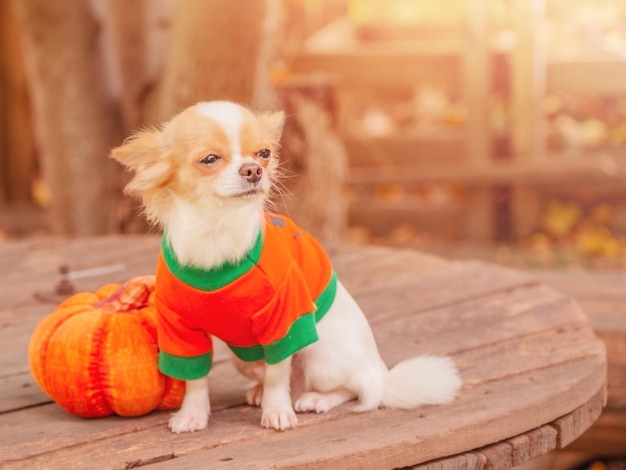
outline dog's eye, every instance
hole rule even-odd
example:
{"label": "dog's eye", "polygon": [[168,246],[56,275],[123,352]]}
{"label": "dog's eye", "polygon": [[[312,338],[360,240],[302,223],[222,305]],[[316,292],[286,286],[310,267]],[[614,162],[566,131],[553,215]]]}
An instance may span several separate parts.
{"label": "dog's eye", "polygon": [[268,149],[264,149],[257,152],[257,156],[264,159],[269,159],[271,156],[271,151]]}
{"label": "dog's eye", "polygon": [[219,156],[212,154],[211,154],[200,160],[200,163],[208,165],[214,165],[220,158]]}

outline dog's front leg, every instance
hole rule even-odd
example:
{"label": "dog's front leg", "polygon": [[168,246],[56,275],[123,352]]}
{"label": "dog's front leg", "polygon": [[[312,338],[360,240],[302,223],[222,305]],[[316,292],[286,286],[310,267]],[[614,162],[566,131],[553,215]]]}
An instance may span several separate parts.
{"label": "dog's front leg", "polygon": [[290,357],[278,363],[266,365],[263,389],[261,426],[281,430],[285,430],[294,427],[298,421],[292,405],[290,391],[291,357]]}
{"label": "dog's front leg", "polygon": [[180,410],[170,417],[169,426],[172,431],[176,433],[197,431],[207,427],[210,413],[208,376],[199,379],[186,381],[186,393]]}

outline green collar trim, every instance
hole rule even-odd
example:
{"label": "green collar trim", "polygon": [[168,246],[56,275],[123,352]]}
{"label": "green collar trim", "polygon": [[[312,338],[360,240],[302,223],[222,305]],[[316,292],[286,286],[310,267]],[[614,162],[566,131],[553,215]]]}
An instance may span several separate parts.
{"label": "green collar trim", "polygon": [[200,290],[208,291],[220,289],[234,281],[252,269],[259,261],[263,246],[263,232],[261,229],[254,245],[245,257],[239,262],[234,264],[227,262],[218,267],[210,269],[206,269],[194,266],[180,264],[170,244],[167,240],[167,233],[164,234],[162,240],[162,252],[164,260],[168,268],[173,275],[185,283]]}

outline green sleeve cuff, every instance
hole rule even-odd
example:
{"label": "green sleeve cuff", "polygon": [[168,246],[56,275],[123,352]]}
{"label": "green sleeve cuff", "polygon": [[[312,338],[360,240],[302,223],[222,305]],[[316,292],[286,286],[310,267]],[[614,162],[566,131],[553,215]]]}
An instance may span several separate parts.
{"label": "green sleeve cuff", "polygon": [[193,380],[201,378],[208,374],[212,366],[212,355],[210,352],[202,355],[190,357],[186,357],[176,356],[160,350],[158,363],[160,371],[164,374],[182,380]]}
{"label": "green sleeve cuff", "polygon": [[269,364],[275,364],[283,360],[307,346],[318,340],[314,313],[310,313],[299,318],[293,323],[287,334],[282,338],[274,342],[267,345],[258,345],[250,347],[239,347],[229,346],[238,358],[244,361],[254,361],[263,359]]}
{"label": "green sleeve cuff", "polygon": [[261,360],[265,358],[263,347],[264,346],[258,345],[247,347],[240,347],[228,345],[231,350],[237,357],[243,361],[251,362]]}
{"label": "green sleeve cuff", "polygon": [[311,313],[300,317],[293,323],[286,336],[270,344],[263,346],[265,361],[269,364],[275,364],[283,360],[307,346],[319,340],[316,328],[315,314]]}

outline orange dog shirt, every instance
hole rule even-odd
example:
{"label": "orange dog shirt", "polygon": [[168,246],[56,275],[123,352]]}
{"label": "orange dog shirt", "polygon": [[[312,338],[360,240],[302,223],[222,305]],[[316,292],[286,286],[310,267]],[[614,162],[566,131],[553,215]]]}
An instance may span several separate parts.
{"label": "orange dog shirt", "polygon": [[190,380],[202,377],[210,371],[212,363],[212,335],[222,339],[240,359],[247,361],[264,360],[270,364],[279,362],[317,340],[316,324],[331,306],[335,296],[337,280],[327,255],[317,241],[287,217],[266,212],[264,226],[250,252],[237,264],[226,263],[220,267],[207,270],[192,266],[184,266],[179,263],[165,236],[158,262],[156,280],[156,304],[159,314],[158,328],[159,356],[159,367],[164,374],[181,379]]}

